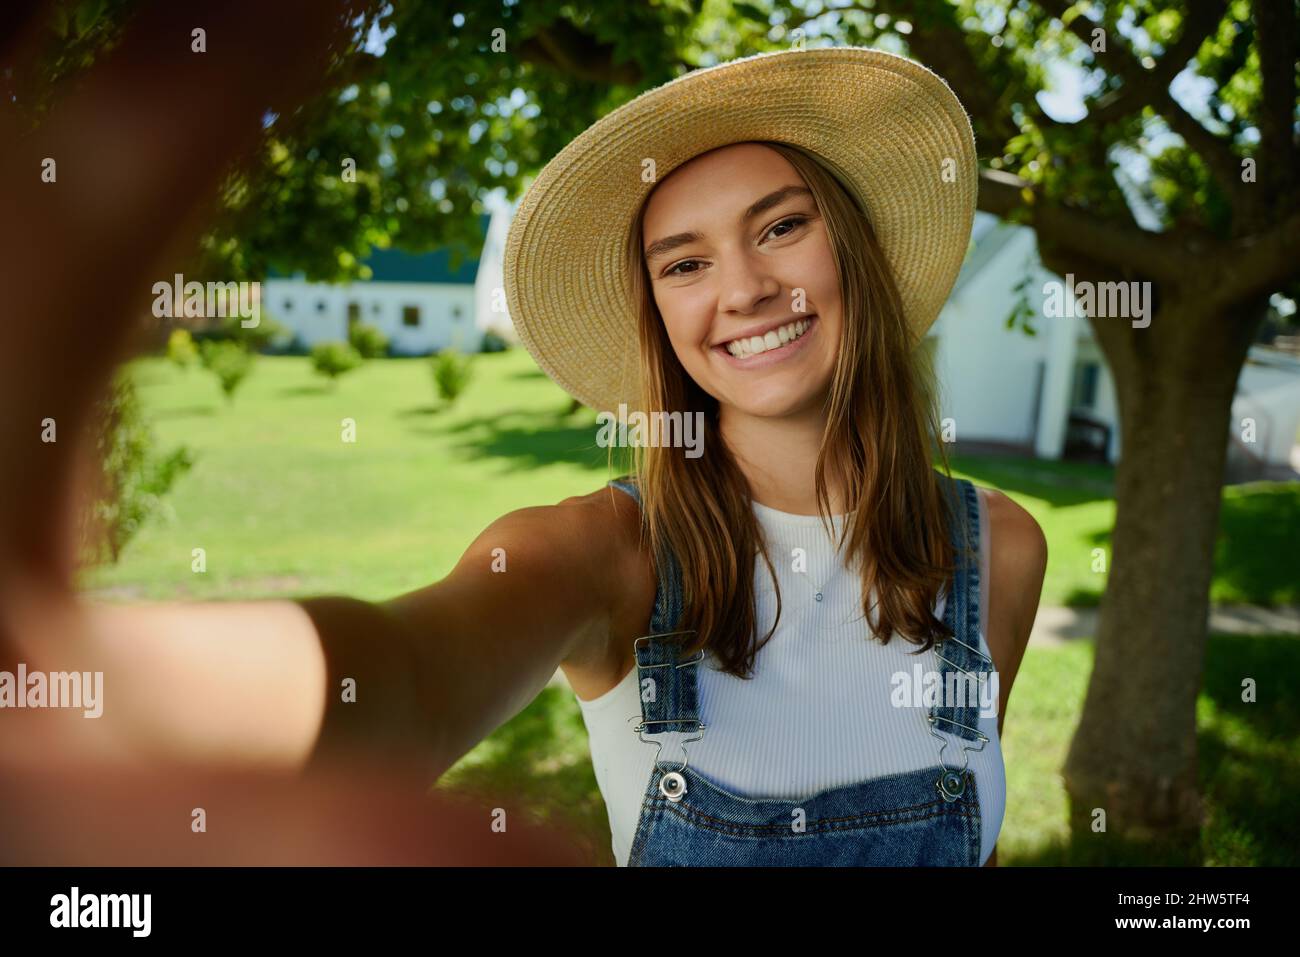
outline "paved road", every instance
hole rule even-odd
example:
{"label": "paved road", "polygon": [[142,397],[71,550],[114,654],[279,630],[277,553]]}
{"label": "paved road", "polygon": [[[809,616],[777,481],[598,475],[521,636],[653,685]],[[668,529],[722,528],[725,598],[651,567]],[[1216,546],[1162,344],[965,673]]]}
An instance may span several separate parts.
{"label": "paved road", "polygon": [[[1211,631],[1232,634],[1268,634],[1273,633],[1300,634],[1300,607],[1293,606],[1273,608],[1254,606],[1213,606],[1209,623]],[[1094,637],[1097,628],[1098,608],[1043,607],[1039,609],[1030,642],[1041,645],[1058,644],[1067,641]]]}

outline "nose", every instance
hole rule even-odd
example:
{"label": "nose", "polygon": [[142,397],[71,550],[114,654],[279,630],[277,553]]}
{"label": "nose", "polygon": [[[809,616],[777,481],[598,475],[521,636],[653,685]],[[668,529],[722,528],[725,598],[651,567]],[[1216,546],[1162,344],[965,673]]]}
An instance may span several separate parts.
{"label": "nose", "polygon": [[768,270],[763,258],[741,253],[727,258],[719,264],[720,291],[718,306],[720,312],[748,315],[754,313],[764,304],[781,293],[781,284]]}

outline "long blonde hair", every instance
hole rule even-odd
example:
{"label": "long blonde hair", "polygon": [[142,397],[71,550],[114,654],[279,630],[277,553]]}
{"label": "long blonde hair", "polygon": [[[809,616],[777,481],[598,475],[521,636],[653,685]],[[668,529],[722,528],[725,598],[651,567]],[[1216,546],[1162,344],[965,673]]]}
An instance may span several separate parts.
{"label": "long blonde hair", "polygon": [[[844,318],[840,349],[826,405],[827,423],[814,474],[819,513],[829,528],[830,506],[825,475],[839,473],[852,514],[841,532],[847,562],[861,568],[863,614],[872,632],[887,644],[894,631],[925,649],[953,632],[931,613],[939,592],[952,574],[955,558],[947,529],[953,520],[931,461],[933,445],[950,476],[944,443],[938,441],[938,411],[933,372],[925,348],[914,347],[893,276],[867,215],[853,195],[817,156],[786,144],[764,142],[793,165],[813,195],[829,237],[839,277]],[[696,631],[684,653],[709,648],[725,671],[744,678],[751,673],[757,651],[776,629],[758,640],[753,573],[755,557],[762,556],[777,592],[777,622],[781,607],[779,585],[752,506],[752,490],[717,430],[718,402],[699,387],[679,363],[653,298],[642,250],[642,215],[638,215],[629,235],[628,248],[640,340],[640,408],[648,412],[702,412],[715,441],[704,441],[701,457],[687,460],[680,449],[638,444],[633,451],[633,471],[641,490],[643,532],[662,575],[669,553],[677,559],[682,573],[683,614],[676,628]]]}

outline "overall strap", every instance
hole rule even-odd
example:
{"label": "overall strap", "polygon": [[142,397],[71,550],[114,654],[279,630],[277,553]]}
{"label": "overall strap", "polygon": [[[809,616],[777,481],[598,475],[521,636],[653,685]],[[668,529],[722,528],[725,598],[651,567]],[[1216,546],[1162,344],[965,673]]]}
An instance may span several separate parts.
{"label": "overall strap", "polygon": [[[698,703],[697,669],[704,652],[689,656],[680,655],[681,645],[694,632],[679,632],[676,627],[684,610],[681,567],[670,551],[656,565],[657,587],[649,634],[637,638],[634,645],[642,718],[637,730],[644,735],[701,730]],[[624,476],[607,483],[626,492],[641,504],[640,491],[634,478]]]}
{"label": "overall strap", "polygon": [[[937,641],[934,649],[941,666],[942,686],[941,703],[931,710],[931,724],[937,730],[971,741],[984,741],[985,737],[978,729],[981,691],[993,669],[992,661],[980,651],[980,531],[978,494],[973,484],[965,479],[951,479],[939,474],[940,486],[945,490],[954,520],[950,527],[950,537],[956,553],[955,571],[946,593],[944,620],[955,636]],[[960,705],[949,698],[949,691],[958,690]]]}

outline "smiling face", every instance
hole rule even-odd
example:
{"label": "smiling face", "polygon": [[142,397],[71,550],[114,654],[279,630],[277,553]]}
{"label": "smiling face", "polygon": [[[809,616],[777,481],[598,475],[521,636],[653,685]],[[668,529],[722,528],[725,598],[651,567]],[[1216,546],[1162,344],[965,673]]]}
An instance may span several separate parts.
{"label": "smiling face", "polygon": [[843,324],[840,285],[829,236],[813,196],[793,166],[775,150],[757,143],[743,143],[708,152],[677,169],[654,189],[643,214],[642,245],[653,298],[674,351],[689,376],[724,407],[760,417],[787,416],[821,409],[834,372]]}

